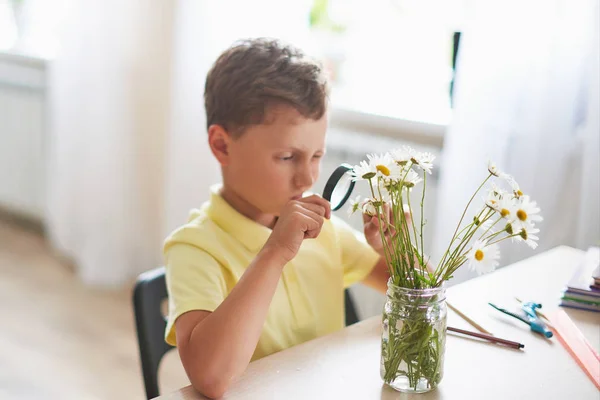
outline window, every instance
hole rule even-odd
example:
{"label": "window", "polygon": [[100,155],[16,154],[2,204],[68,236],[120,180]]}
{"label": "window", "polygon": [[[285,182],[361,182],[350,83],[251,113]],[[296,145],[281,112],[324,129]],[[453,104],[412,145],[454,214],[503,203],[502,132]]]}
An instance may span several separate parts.
{"label": "window", "polygon": [[331,72],[333,81],[332,102],[334,107],[390,117],[443,125],[447,125],[451,115],[450,86],[453,75],[453,42],[460,14],[464,7],[461,1],[410,0],[313,0],[310,21],[313,52],[319,55]]}

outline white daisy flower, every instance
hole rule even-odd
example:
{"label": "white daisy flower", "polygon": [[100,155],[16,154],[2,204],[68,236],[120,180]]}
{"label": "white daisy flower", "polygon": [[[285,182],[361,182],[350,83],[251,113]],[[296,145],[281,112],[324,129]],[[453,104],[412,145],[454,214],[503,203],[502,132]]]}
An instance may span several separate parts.
{"label": "white daisy flower", "polygon": [[515,206],[515,201],[507,196],[503,196],[497,203],[497,210],[501,217],[509,220],[513,219],[516,211]]}
{"label": "white daisy flower", "polygon": [[377,215],[377,211],[375,206],[373,202],[377,202],[377,200],[373,199],[364,199],[362,202],[361,206],[363,214],[366,214],[370,216],[374,216]]}
{"label": "white daisy flower", "polygon": [[431,175],[433,166],[433,161],[435,160],[435,156],[431,153],[425,152],[420,152],[415,154],[411,160],[422,169]]}
{"label": "white daisy flower", "polygon": [[348,214],[349,216],[353,214],[360,209],[361,209],[361,200],[360,202],[361,196],[359,195],[354,199],[350,200],[350,204],[348,208]]}
{"label": "white daisy flower", "polygon": [[540,212],[540,208],[537,205],[535,201],[531,201],[529,196],[525,195],[515,201],[514,215],[512,216],[511,220],[514,224],[520,230],[521,228],[528,229],[532,228],[535,222],[543,221],[543,219],[540,215],[536,215]]}
{"label": "white daisy flower", "polygon": [[367,155],[371,168],[375,170],[379,176],[381,176],[385,179],[390,177],[395,168],[395,164],[389,153],[385,153],[383,154],[371,154]]}
{"label": "white daisy flower", "polygon": [[513,236],[512,240],[519,242],[525,242],[531,249],[535,249],[538,247],[538,243],[539,237],[534,234],[539,233],[539,229],[532,227],[528,229],[522,228],[518,236]]}
{"label": "white daisy flower", "polygon": [[505,197],[506,193],[501,189],[492,183],[492,187],[489,191],[486,199],[484,199],[485,204],[490,208],[495,211],[499,211],[500,201]]}
{"label": "white daisy flower", "polygon": [[355,165],[352,171],[353,181],[366,180],[371,179],[377,175],[377,171],[372,164],[362,160],[359,165]]}
{"label": "white daisy flower", "polygon": [[389,175],[385,175],[383,172],[379,172],[378,176],[381,178],[380,182],[382,187],[388,185],[392,183],[396,183],[400,182],[403,176],[404,169],[400,166],[392,161],[392,163],[386,166],[388,169]]}
{"label": "white daisy flower", "polygon": [[394,161],[399,164],[403,165],[413,158],[413,156],[417,153],[416,150],[409,146],[404,145],[400,148],[391,150],[391,156]]}
{"label": "white daisy flower", "polygon": [[493,175],[497,177],[500,177],[501,172],[502,173],[498,168],[496,164],[490,160],[488,162],[488,171]]}
{"label": "white daisy flower", "polygon": [[507,181],[511,187],[513,192],[513,198],[518,199],[524,195],[525,194],[521,191],[520,186],[512,176],[508,176]]}
{"label": "white daisy flower", "polygon": [[467,254],[467,259],[469,263],[469,268],[480,275],[494,271],[499,264],[498,261],[500,257],[499,250],[497,244],[487,245],[487,242],[476,240],[471,249]]}
{"label": "white daisy flower", "polygon": [[419,174],[414,171],[413,169],[408,169],[410,170],[403,169],[402,174],[401,172],[403,179],[403,184],[409,188],[411,188],[422,181],[422,179]]}
{"label": "white daisy flower", "polygon": [[524,195],[522,191],[517,187],[517,188],[513,190],[513,194],[515,199],[518,199]]}
{"label": "white daisy flower", "polygon": [[[513,193],[515,197],[519,197],[524,194],[520,191],[520,187],[518,183],[516,182],[515,178],[508,174],[503,174],[503,176],[502,176],[511,188]],[[519,193],[521,194],[517,194],[517,192]]]}
{"label": "white daisy flower", "polygon": [[500,170],[494,162],[490,160],[489,162],[488,160],[488,171],[493,175],[506,181],[513,189],[519,186],[518,185],[514,178],[510,175]]}

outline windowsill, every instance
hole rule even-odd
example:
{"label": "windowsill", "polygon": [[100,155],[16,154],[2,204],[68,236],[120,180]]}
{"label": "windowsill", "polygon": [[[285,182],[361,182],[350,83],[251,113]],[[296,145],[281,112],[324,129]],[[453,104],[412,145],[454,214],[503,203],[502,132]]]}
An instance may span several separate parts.
{"label": "windowsill", "polygon": [[9,50],[0,50],[0,86],[4,88],[10,88],[22,90],[44,91],[47,85],[46,78],[46,68],[49,60],[41,56],[11,49]]}
{"label": "windowsill", "polygon": [[49,60],[48,58],[31,52],[22,51],[17,49],[10,49],[0,50],[0,61],[5,61],[10,63],[23,65],[33,67],[44,68]]}
{"label": "windowsill", "polygon": [[382,115],[354,109],[341,107],[333,103],[330,119],[330,123],[331,127],[350,131],[367,135],[374,135],[381,136],[433,147],[441,148],[443,144],[445,132],[450,121],[444,123],[420,120]]}

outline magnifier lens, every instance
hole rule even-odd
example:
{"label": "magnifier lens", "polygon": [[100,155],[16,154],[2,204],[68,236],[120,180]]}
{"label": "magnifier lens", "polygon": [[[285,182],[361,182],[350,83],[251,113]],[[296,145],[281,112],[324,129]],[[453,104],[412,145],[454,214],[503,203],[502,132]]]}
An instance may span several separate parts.
{"label": "magnifier lens", "polygon": [[345,203],[345,199],[349,191],[352,180],[351,174],[347,173],[340,178],[332,194],[331,204],[333,209],[334,208],[338,209]]}
{"label": "magnifier lens", "polygon": [[330,201],[332,210],[335,211],[341,208],[349,198],[354,188],[355,183],[352,179],[352,167],[347,164],[342,164],[333,172],[326,184],[323,195],[326,200]]}

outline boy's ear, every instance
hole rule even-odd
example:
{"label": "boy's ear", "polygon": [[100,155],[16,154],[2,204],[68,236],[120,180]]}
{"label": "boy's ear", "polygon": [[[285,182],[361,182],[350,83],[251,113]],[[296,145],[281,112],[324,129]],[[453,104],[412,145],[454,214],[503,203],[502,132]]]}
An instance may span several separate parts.
{"label": "boy's ear", "polygon": [[222,166],[226,166],[229,162],[229,149],[232,138],[226,130],[220,125],[215,124],[208,127],[208,139],[209,145],[213,154],[221,165]]}

